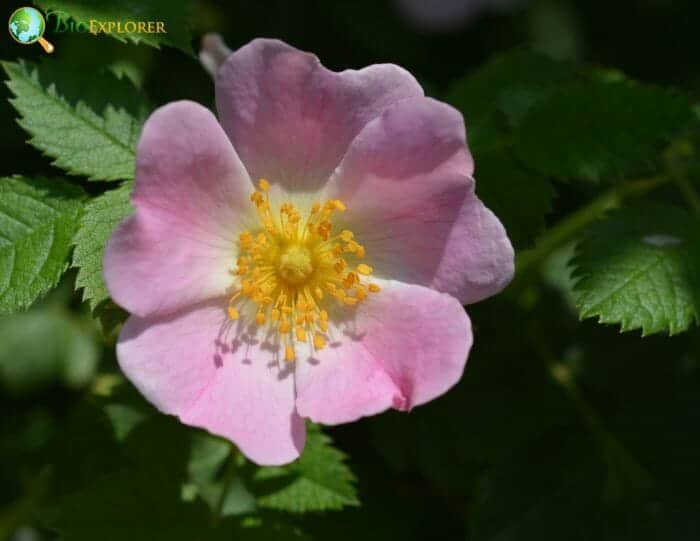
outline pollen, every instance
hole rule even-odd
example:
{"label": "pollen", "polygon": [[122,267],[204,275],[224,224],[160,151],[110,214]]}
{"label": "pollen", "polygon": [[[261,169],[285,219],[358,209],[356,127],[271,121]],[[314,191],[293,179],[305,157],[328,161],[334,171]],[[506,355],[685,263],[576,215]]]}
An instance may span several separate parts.
{"label": "pollen", "polygon": [[304,212],[291,202],[283,202],[274,210],[269,197],[271,183],[262,177],[250,198],[257,211],[259,222],[258,226],[240,233],[238,240],[240,250],[233,273],[236,284],[228,306],[228,315],[231,320],[237,320],[249,314],[256,325],[267,329],[279,342],[286,362],[294,362],[297,358],[298,348],[302,346],[319,350],[325,348],[329,340],[329,310],[333,304],[336,310],[351,310],[371,293],[377,293],[381,290],[377,284],[365,282],[374,270],[369,264],[357,261],[365,257],[365,249],[351,230],[345,229],[334,231],[333,220],[336,214],[346,212],[347,206],[338,199],[312,202]]}

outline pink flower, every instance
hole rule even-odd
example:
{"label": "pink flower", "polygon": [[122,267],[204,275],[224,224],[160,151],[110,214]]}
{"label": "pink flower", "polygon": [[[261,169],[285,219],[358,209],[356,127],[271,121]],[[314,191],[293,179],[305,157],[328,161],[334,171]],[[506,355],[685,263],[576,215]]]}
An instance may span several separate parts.
{"label": "pink flower", "polygon": [[462,306],[495,294],[507,284],[513,274],[513,250],[500,221],[476,198],[463,121],[457,110],[425,96],[412,75],[393,64],[336,73],[323,68],[316,57],[276,40],[259,39],[231,54],[217,70],[216,97],[221,125],[205,107],[186,101],[171,103],[155,111],[145,125],[137,150],[136,179],[132,200],[136,212],[117,228],[106,249],[103,272],[112,298],[132,314],[122,330],[117,347],[118,360],[125,375],[160,410],[233,441],[253,462],[276,465],[294,460],[304,447],[305,418],[328,425],[348,422],[392,408],[406,411],[446,392],[461,377],[472,342],[470,322]]}

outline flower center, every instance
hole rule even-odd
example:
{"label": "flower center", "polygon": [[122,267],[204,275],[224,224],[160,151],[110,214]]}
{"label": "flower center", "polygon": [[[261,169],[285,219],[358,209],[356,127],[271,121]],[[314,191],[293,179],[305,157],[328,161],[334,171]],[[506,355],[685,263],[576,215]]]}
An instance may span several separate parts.
{"label": "flower center", "polygon": [[282,280],[292,285],[301,284],[311,275],[314,269],[312,262],[312,256],[310,251],[306,246],[297,244],[292,244],[283,249],[280,255],[278,263],[278,274]]}
{"label": "flower center", "polygon": [[317,351],[327,344],[329,315],[323,306],[330,299],[345,307],[355,306],[370,294],[380,292],[379,285],[366,282],[373,271],[372,266],[356,261],[364,258],[365,250],[350,230],[343,230],[333,236],[332,218],[335,213],[346,211],[345,205],[337,199],[314,203],[305,220],[292,203],[284,202],[277,213],[273,213],[268,195],[269,181],[260,178],[258,188],[250,197],[257,210],[261,228],[253,234],[249,231],[240,232],[240,253],[235,272],[241,283],[229,301],[228,312],[230,319],[237,320],[244,306],[253,304],[257,326],[268,326],[278,337],[284,348],[286,361],[296,360],[296,345],[304,342]]}

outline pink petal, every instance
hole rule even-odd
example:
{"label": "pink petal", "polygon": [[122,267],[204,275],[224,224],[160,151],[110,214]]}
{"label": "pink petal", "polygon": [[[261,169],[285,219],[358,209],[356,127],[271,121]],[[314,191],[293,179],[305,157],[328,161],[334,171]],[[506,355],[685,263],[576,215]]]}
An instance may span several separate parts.
{"label": "pink petal", "polygon": [[391,104],[402,99],[423,94],[421,87],[411,75],[400,67],[390,64],[374,65],[358,71],[348,70],[338,73],[325,69],[314,55],[300,51],[278,40],[256,39],[231,55],[219,69],[216,85],[217,108],[222,123],[253,179],[263,177],[274,183],[281,183],[290,191],[310,191],[322,185],[340,161],[349,144],[362,127]]}
{"label": "pink petal", "polygon": [[346,325],[334,328],[331,343],[308,359],[300,358],[296,365],[297,409],[300,415],[325,424],[351,422],[363,416],[373,415],[390,407],[404,411],[442,395],[460,379],[472,344],[471,324],[463,308],[455,298],[424,287],[382,280],[382,291],[369,297],[357,306],[356,317]]}
{"label": "pink petal", "polygon": [[132,199],[136,212],[119,226],[108,243],[104,258],[104,276],[110,293],[115,302],[131,312],[141,316],[167,313],[207,299],[223,295],[232,282],[231,274],[237,254],[237,236],[242,220],[250,209],[249,195],[253,189],[247,174],[225,134],[210,111],[192,102],[181,101],[167,105],[154,112],[146,123],[137,150],[136,181]]}
{"label": "pink petal", "polygon": [[183,423],[202,428],[233,441],[247,457],[259,464],[282,464],[296,459],[303,448],[305,436],[304,421],[295,413],[293,375],[278,368],[277,362],[272,362],[273,354],[254,338],[232,327],[222,307],[227,304],[224,300],[220,303],[206,305],[168,317],[130,318],[122,330],[117,347],[117,356],[121,369],[136,387],[162,412],[179,416]]}
{"label": "pink petal", "polygon": [[412,98],[396,103],[367,125],[353,142],[326,189],[328,196],[340,198],[348,207],[344,218],[366,248],[368,261],[374,266],[378,276],[424,285],[449,293],[464,303],[474,302],[499,292],[513,276],[513,249],[501,223],[480,201],[474,193],[473,162],[466,145],[464,124],[460,113],[446,104],[427,98]]}

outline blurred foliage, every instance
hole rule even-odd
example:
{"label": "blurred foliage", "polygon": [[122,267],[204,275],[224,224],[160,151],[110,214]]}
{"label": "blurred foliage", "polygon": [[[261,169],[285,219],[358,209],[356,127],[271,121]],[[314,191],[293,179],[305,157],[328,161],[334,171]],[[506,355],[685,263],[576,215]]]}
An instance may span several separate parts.
{"label": "blurred foliage", "polygon": [[[700,117],[696,27],[700,5],[692,0],[529,0],[507,11],[476,14],[440,33],[403,19],[397,2],[298,0],[215,2],[40,0],[37,5],[61,10],[74,21],[125,16],[166,20],[172,32],[138,46],[134,40],[55,31],[50,20],[47,36],[57,47],[53,57],[5,39],[0,46],[8,87],[1,103],[0,274],[0,540],[316,539],[621,540],[693,539],[699,535],[700,371],[699,286],[700,246]],[[109,300],[101,276],[101,252],[112,229],[127,213],[135,144],[144,118],[157,105],[183,97],[213,106],[213,84],[191,54],[201,34],[219,30],[233,49],[258,36],[275,36],[316,54],[333,70],[391,61],[414,72],[430,95],[449,102],[464,114],[476,168],[477,192],[504,223],[517,250],[517,278],[501,296],[469,307],[476,343],[462,381],[445,396],[408,414],[394,412],[323,431],[311,425],[306,452],[298,462],[282,468],[258,468],[231,450],[229,443],[159,414],[120,376],[114,356],[115,334],[126,315]]]}

